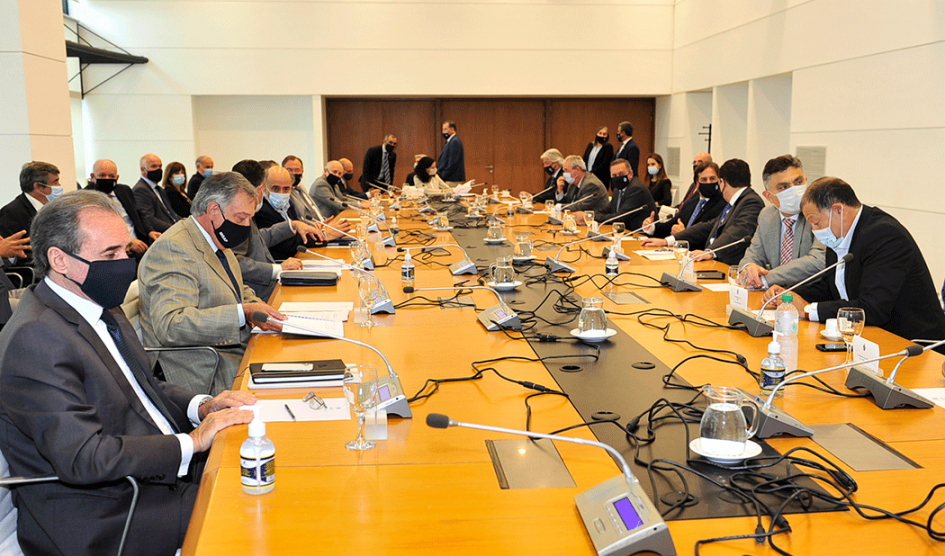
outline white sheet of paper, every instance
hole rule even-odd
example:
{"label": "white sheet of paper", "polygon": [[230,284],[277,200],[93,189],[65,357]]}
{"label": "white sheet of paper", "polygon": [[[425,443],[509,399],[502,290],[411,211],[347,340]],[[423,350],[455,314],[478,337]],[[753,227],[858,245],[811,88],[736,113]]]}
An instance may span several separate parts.
{"label": "white sheet of paper", "polygon": [[726,292],[730,291],[730,285],[726,283],[711,283],[707,284],[703,284],[704,288],[714,292]]}
{"label": "white sheet of paper", "polygon": [[322,260],[315,260],[307,259],[302,261],[302,270],[314,270],[328,272],[335,271],[340,278],[343,271],[346,267],[342,265],[343,261],[339,259],[334,261]]}
{"label": "white sheet of paper", "polygon": [[339,301],[335,302],[283,302],[278,309],[281,312],[332,312],[351,311],[354,307],[354,303],[350,301]]}
{"label": "white sheet of paper", "polygon": [[774,322],[776,315],[776,309],[767,309],[762,312],[761,318],[765,320],[770,322]]}
{"label": "white sheet of paper", "polygon": [[351,420],[351,413],[348,405],[344,398],[323,398],[328,408],[312,409],[308,404],[300,399],[267,399],[257,400],[256,406],[243,406],[239,409],[258,411],[262,420],[267,423],[274,422],[293,422],[293,420],[284,406],[288,405],[295,417],[295,421],[318,421]]}
{"label": "white sheet of paper", "polygon": [[638,255],[650,260],[658,261],[671,260],[675,260],[675,255],[671,249],[658,249],[656,250],[643,250],[633,251]]}
{"label": "white sheet of paper", "polygon": [[291,314],[287,314],[287,320],[282,322],[283,329],[283,333],[296,334],[319,337],[324,336],[319,332],[325,332],[324,337],[344,337],[344,328],[342,322],[333,320],[328,320],[299,316]]}
{"label": "white sheet of paper", "polygon": [[[878,344],[865,339],[860,336],[854,336],[853,341],[853,355],[854,361],[859,362],[879,357],[880,351]],[[856,365],[870,370],[880,375],[879,362],[873,362],[871,363]]]}
{"label": "white sheet of paper", "polygon": [[349,311],[315,311],[313,312],[284,312],[284,314],[313,319],[331,320],[333,321],[346,322],[348,319]]}
{"label": "white sheet of paper", "polygon": [[748,301],[749,297],[747,288],[735,286],[732,288],[730,284],[730,303],[736,307],[747,310],[748,308]]}
{"label": "white sheet of paper", "polygon": [[913,388],[911,391],[933,402],[940,407],[945,408],[945,388]]}

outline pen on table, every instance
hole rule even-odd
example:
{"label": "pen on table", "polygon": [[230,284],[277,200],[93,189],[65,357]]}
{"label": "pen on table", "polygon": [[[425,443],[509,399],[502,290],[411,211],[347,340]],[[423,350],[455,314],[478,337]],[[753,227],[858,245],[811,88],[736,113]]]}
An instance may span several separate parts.
{"label": "pen on table", "polygon": [[323,407],[327,408],[327,404],[318,396],[314,392],[310,392],[301,400],[304,402],[308,402],[313,399],[318,405],[318,407]]}
{"label": "pen on table", "polygon": [[288,405],[286,404],[284,404],[284,406],[286,410],[292,419],[292,421],[296,421],[296,417],[295,416]]}

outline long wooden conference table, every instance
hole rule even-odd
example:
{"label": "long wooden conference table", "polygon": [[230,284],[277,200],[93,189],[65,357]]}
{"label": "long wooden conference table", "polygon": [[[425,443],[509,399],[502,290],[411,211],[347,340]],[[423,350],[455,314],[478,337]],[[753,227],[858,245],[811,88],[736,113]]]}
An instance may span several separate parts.
{"label": "long wooden conference table", "polygon": [[[262,497],[244,494],[240,486],[239,447],[248,434],[246,426],[232,427],[216,436],[182,552],[187,555],[344,554],[576,554],[596,553],[574,503],[574,496],[620,473],[613,460],[600,448],[555,442],[576,486],[572,488],[501,489],[484,441],[510,437],[475,429],[431,429],[423,422],[429,413],[444,413],[456,420],[512,428],[525,429],[525,397],[534,392],[487,373],[480,380],[442,384],[435,395],[412,404],[413,419],[389,419],[389,438],[366,452],[347,451],[344,444],[356,436],[356,420],[270,423],[266,432],[276,445],[276,489]],[[781,453],[798,446],[808,446],[836,462],[859,483],[855,501],[899,512],[920,503],[932,487],[945,478],[945,409],[880,410],[869,398],[842,399],[808,388],[794,388],[775,403],[806,425],[852,423],[921,466],[913,470],[855,472],[817,444],[817,438],[776,437],[766,441]],[[349,319],[345,326],[346,337],[374,345],[388,357],[409,396],[419,391],[427,379],[471,376],[473,361],[513,355],[535,358],[530,344],[481,327],[472,308],[414,307],[399,308],[394,315],[375,315],[381,326],[365,330]],[[776,536],[778,546],[793,554],[943,554],[945,547],[917,528],[889,520],[868,521],[849,511],[788,515],[792,532]],[[257,334],[250,343],[234,388],[248,389],[249,363],[341,358],[346,362],[375,365],[383,375],[384,363],[371,351],[342,341]],[[641,293],[653,306],[726,323],[727,292],[675,293],[669,289],[622,286],[616,290]],[[671,334],[705,346],[737,351],[756,372],[771,338],[754,338],[741,331],[708,328],[675,322]],[[697,539],[754,533],[757,521],[752,517],[667,520],[678,554],[693,554]],[[609,326],[620,328],[670,368],[698,351],[685,344],[664,342],[662,331],[641,325],[635,317],[609,315]],[[730,385],[757,392],[757,385],[741,367],[698,358],[681,366],[677,374],[692,384]],[[542,396],[531,399],[531,430],[548,433],[584,421],[565,396]],[[358,300],[356,280],[346,271],[336,287],[279,287],[270,303],[277,308],[285,301]],[[896,381],[909,388],[942,387],[942,356],[931,352],[905,362]],[[845,354],[817,352],[820,325],[801,320],[799,367],[814,370],[842,363]],[[555,387],[555,380],[541,362],[503,362],[493,365],[506,376]],[[775,554],[773,549],[749,539],[711,544],[700,549],[706,555]],[[466,277],[453,277],[445,267],[418,265],[416,287],[447,287]],[[655,277],[678,268],[675,261],[650,261],[633,254],[619,269]],[[401,290],[399,262],[376,270],[396,304],[411,298]],[[869,325],[862,336],[880,345],[883,354],[903,349],[910,342]],[[603,274],[603,261],[581,255],[575,274]],[[509,239],[522,226],[544,222],[546,215],[517,215],[509,221]],[[308,389],[254,390],[259,398],[301,398]],[[567,241],[550,226],[528,228],[536,237],[561,244]],[[379,264],[398,255],[395,249],[374,245],[374,258]],[[410,227],[434,234],[423,222],[401,217],[401,239]],[[480,308],[496,304],[491,293],[478,290],[471,295]],[[843,391],[844,372],[822,374],[824,381]],[[587,282],[576,289],[580,296],[600,296],[597,286]],[[325,255],[350,260],[348,250],[325,248]],[[638,305],[616,305],[607,299],[605,310],[626,312]],[[436,233],[436,244],[456,243],[449,232]],[[585,426],[566,434],[594,440]],[[339,387],[319,392],[324,397],[344,397]],[[603,244],[588,242],[583,245],[598,254]],[[912,517],[924,523],[930,507]],[[751,307],[760,307],[760,293],[753,293]],[[898,359],[881,364],[887,375]],[[696,268],[725,268],[708,261]],[[639,249],[636,242],[627,240],[626,251]],[[536,251],[539,260],[555,251]],[[452,263],[459,256],[437,259]]]}

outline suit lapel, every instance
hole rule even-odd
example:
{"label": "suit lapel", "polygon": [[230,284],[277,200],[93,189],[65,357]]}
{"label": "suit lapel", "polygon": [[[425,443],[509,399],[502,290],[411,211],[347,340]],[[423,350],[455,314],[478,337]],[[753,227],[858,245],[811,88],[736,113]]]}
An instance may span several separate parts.
{"label": "suit lapel", "polygon": [[[191,218],[185,219],[185,228],[191,236],[191,240],[197,249],[202,253],[204,260],[233,293],[238,302],[242,302],[241,292],[235,291],[232,282],[223,266],[212,247],[208,243],[200,230],[195,227],[199,225]],[[232,270],[233,261],[230,261]]]}
{"label": "suit lapel", "polygon": [[[86,340],[100,357],[102,362],[127,399],[130,405],[139,416],[154,427],[156,431],[160,432],[150,415],[144,407],[125,375],[93,327],[70,305],[49,288],[44,282],[40,282],[35,289],[35,293],[40,300],[76,327],[78,334]],[[145,368],[150,368],[150,361],[146,357],[141,361]],[[128,328],[123,326],[123,331],[127,332]],[[119,321],[127,321],[122,316]],[[132,329],[130,334],[135,335]]]}

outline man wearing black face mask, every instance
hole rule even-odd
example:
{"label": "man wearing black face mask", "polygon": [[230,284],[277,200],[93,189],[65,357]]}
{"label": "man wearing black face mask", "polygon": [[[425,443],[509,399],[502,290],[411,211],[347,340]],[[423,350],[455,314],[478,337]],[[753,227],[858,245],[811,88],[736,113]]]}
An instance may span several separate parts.
{"label": "man wearing black face mask", "polygon": [[339,161],[343,168],[343,175],[342,190],[345,195],[350,198],[354,198],[362,200],[366,200],[370,197],[369,193],[370,189],[365,192],[355,190],[352,186],[352,182],[354,175],[353,163],[348,158],[341,158]]}
{"label": "man wearing black face mask", "polygon": [[[365,192],[375,188],[387,191],[388,185],[395,185],[395,172],[397,156],[395,150],[397,143],[397,137],[392,134],[388,134],[384,138],[382,144],[368,149],[365,154],[362,167],[362,174],[360,178],[361,188]],[[349,178],[344,179],[350,183]]]}
{"label": "man wearing black face mask", "polygon": [[141,177],[133,188],[137,206],[141,212],[151,229],[160,232],[164,232],[179,219],[172,207],[163,187],[159,186],[163,173],[163,165],[161,159],[155,155],[150,153],[143,156],[140,160]]}
{"label": "man wearing black face mask", "polygon": [[558,179],[563,176],[563,166],[564,158],[558,149],[549,149],[542,154],[540,158],[545,174],[549,177],[542,191],[532,197],[532,203],[543,203],[551,201],[561,202],[564,198],[566,191],[563,187],[557,187]]}
{"label": "man wearing black face mask", "polygon": [[441,130],[442,135],[446,142],[437,160],[437,166],[440,177],[451,187],[454,187],[460,183],[466,181],[463,144],[457,134],[457,126],[455,122],[447,121],[442,124]]}
{"label": "man wearing black face mask", "polygon": [[250,422],[253,414],[236,408],[256,402],[252,394],[229,391],[213,399],[155,380],[150,372],[150,362],[127,319],[117,307],[135,276],[134,262],[125,256],[129,234],[113,203],[96,191],[77,191],[51,202],[37,215],[32,230],[36,275],[42,279],[23,294],[16,312],[0,336],[0,448],[16,475],[58,475],[60,482],[22,487],[16,491],[19,509],[17,535],[26,554],[107,553],[117,551],[133,488],[121,479],[132,475],[140,484],[140,497],[125,548],[132,554],[171,554],[181,546],[196,496],[203,452],[207,451],[216,433],[230,425]]}
{"label": "man wearing black face mask", "polygon": [[[325,168],[324,175],[315,180],[309,192],[323,217],[327,219],[337,215],[344,210],[348,201],[342,187],[344,170],[339,161],[329,161]],[[369,201],[360,201],[361,208],[369,208]]]}
{"label": "man wearing black face mask", "polygon": [[90,179],[89,188],[100,191],[114,201],[116,209],[128,228],[131,238],[128,254],[139,259],[150,244],[162,234],[154,230],[150,226],[147,220],[138,209],[133,191],[129,186],[117,183],[119,176],[115,163],[107,158],[95,161]]}
{"label": "man wearing black face mask", "polygon": [[[237,259],[231,249],[247,240],[251,231],[250,222],[257,208],[256,190],[245,178],[234,172],[214,173],[204,181],[192,205],[192,215],[161,236],[147,251],[139,267],[141,322],[144,344],[152,346],[218,346],[221,359],[217,371],[213,358],[200,351],[161,352],[159,360],[169,382],[194,390],[215,393],[221,391],[233,383],[253,326],[252,316],[255,311],[262,311],[279,320],[284,320],[283,316],[258,298],[251,288],[244,284]],[[258,325],[265,330],[279,330],[282,326],[271,317],[268,322]]]}
{"label": "man wearing black face mask", "polygon": [[633,126],[629,121],[625,121],[618,124],[617,129],[616,138],[620,145],[613,159],[624,159],[628,161],[635,174],[639,171],[640,150],[637,144],[633,138]]}
{"label": "man wearing black face mask", "polygon": [[726,203],[719,188],[718,179],[718,165],[710,161],[696,166],[695,173],[696,195],[680,207],[675,217],[665,222],[658,222],[655,211],[643,222],[648,226],[643,232],[656,238],[663,238],[681,232],[688,227],[698,223],[712,220],[720,215]]}
{"label": "man wearing black face mask", "polygon": [[[625,223],[627,230],[635,230],[641,226],[647,215],[656,210],[656,204],[650,192],[633,173],[627,161],[623,159],[616,159],[611,163],[610,172],[613,189],[613,194],[608,208],[595,214],[595,221],[600,222],[608,221]],[[639,207],[647,207],[638,212],[618,218],[613,218]],[[574,212],[575,219],[579,222],[583,220],[583,211]]]}

